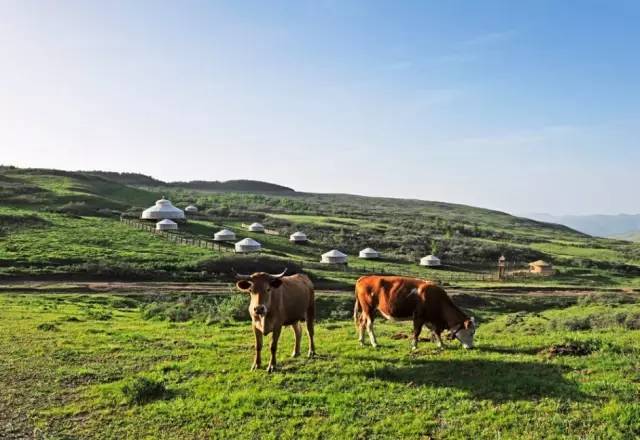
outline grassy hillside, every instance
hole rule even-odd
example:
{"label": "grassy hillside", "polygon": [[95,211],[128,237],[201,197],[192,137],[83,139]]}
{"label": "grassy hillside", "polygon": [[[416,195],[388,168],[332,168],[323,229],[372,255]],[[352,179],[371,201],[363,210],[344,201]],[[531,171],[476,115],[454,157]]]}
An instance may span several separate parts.
{"label": "grassy hillside", "polygon": [[[165,277],[188,278],[200,277],[204,269],[210,278],[222,271],[216,261],[227,261],[227,268],[236,264],[237,257],[229,251],[198,248],[171,243],[158,236],[121,224],[113,209],[135,217],[162,194],[169,196],[176,206],[197,205],[201,212],[180,229],[181,236],[210,240],[215,232],[224,227],[234,230],[239,238],[250,236],[263,244],[265,256],[302,266],[318,278],[348,284],[364,272],[388,272],[455,281],[462,285],[483,285],[483,274],[494,272],[497,258],[504,253],[512,269],[526,268],[526,263],[541,258],[552,262],[559,270],[558,276],[547,279],[521,280],[513,282],[566,286],[640,287],[640,246],[628,242],[590,237],[562,226],[543,223],[489,210],[446,203],[332,194],[257,194],[242,192],[214,192],[163,186],[128,186],[91,173],[8,168],[0,168],[0,276],[109,274],[131,278]],[[350,255],[348,271],[317,265],[320,254],[334,247]],[[439,270],[421,268],[417,264],[419,258],[430,253],[439,255],[447,266]],[[357,251],[370,246],[383,253],[384,260],[375,262],[356,259]],[[304,246],[288,242],[289,234],[297,230],[306,232],[312,241]],[[248,233],[244,225],[255,221],[263,222],[271,234]]]}
{"label": "grassy hillside", "polygon": [[249,438],[282,439],[307,438],[585,438],[630,439],[640,437],[640,415],[638,371],[640,348],[640,306],[630,297],[557,298],[504,296],[484,296],[473,299],[478,309],[469,309],[479,320],[476,349],[467,352],[456,341],[439,351],[432,342],[421,342],[417,351],[409,350],[410,323],[376,323],[381,349],[359,348],[350,316],[351,296],[318,296],[317,358],[289,358],[293,337],[289,330],[283,332],[279,346],[279,373],[249,372],[252,359],[252,334],[249,323],[231,316],[246,309],[247,298],[240,294],[217,300],[212,297],[67,295],[53,292],[49,295],[0,295],[0,421],[0,438],[30,438],[35,431],[44,438],[120,439],[125,438]]}

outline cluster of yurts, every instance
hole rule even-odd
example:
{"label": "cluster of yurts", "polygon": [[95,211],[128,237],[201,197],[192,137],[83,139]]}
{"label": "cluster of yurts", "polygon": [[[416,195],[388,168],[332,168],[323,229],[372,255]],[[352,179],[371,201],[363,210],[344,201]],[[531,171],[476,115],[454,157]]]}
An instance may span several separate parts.
{"label": "cluster of yurts", "polygon": [[[176,207],[168,200],[164,198],[156,201],[155,205],[143,211],[140,219],[147,220],[158,220],[156,224],[156,230],[160,231],[173,230],[178,230],[178,225],[176,221],[182,221],[186,219],[185,212],[188,214],[194,214],[198,212],[198,208],[193,205],[187,206],[184,211]],[[235,243],[235,251],[238,253],[247,253],[259,251],[262,247],[260,243],[251,238],[245,238]],[[338,250],[334,249],[321,255],[321,262],[331,264],[346,264],[348,256]],[[231,242],[236,240],[236,233],[227,229],[223,229],[214,234],[214,241],[219,242]],[[359,258],[366,259],[379,259],[382,255],[377,251],[369,247],[359,251]],[[424,266],[440,266],[441,262],[438,257],[431,255],[427,255],[420,260],[420,264]],[[309,240],[305,233],[299,231],[290,235],[290,241],[296,243],[305,243]],[[254,223],[248,226],[248,231],[253,232],[262,233],[266,232],[264,226],[259,223]]]}

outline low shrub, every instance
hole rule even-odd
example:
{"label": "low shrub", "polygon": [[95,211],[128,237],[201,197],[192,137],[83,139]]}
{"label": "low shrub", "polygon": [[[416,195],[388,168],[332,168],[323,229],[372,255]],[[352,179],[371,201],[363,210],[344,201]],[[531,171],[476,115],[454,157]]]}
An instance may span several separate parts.
{"label": "low shrub", "polygon": [[625,318],[624,323],[624,327],[631,330],[640,330],[640,312],[637,312],[633,313],[629,313]]}
{"label": "low shrub", "polygon": [[168,396],[168,391],[163,381],[157,378],[141,376],[140,376],[126,380],[121,386],[121,391],[125,399],[128,404],[142,404],[157,400],[162,399]]}
{"label": "low shrub", "polygon": [[640,329],[640,312],[630,311],[616,311],[616,312],[592,314],[582,317],[565,317],[552,319],[549,324],[551,329],[556,330],[563,330],[576,331],[598,329],[606,329],[620,327],[632,330]]}
{"label": "low shrub", "polygon": [[59,330],[56,324],[52,323],[42,323],[37,326],[37,327],[38,330],[43,331],[57,331]]}
{"label": "low shrub", "polygon": [[630,304],[636,303],[638,300],[637,298],[628,294],[620,293],[608,292],[603,293],[590,293],[579,298],[578,303],[579,305],[583,305],[602,304],[607,305]]}
{"label": "low shrub", "polygon": [[551,329],[556,330],[567,330],[571,331],[588,330],[592,328],[590,317],[568,317],[566,318],[558,318],[550,320],[550,325]]}
{"label": "low shrub", "polygon": [[250,317],[248,310],[248,300],[243,294],[232,294],[222,299],[215,305],[208,318],[207,322],[211,323],[216,321],[233,320],[237,321],[248,320]]}
{"label": "low shrub", "polygon": [[248,306],[248,300],[244,295],[236,294],[221,296],[200,295],[196,296],[189,295],[183,296],[177,299],[167,299],[154,302],[143,307],[141,312],[143,319],[148,319],[164,320],[172,322],[184,322],[192,320],[198,320],[211,324],[225,321],[249,319]]}
{"label": "low shrub", "polygon": [[551,356],[585,356],[599,350],[601,346],[600,340],[590,339],[585,340],[570,340],[557,344],[553,344],[541,353]]}
{"label": "low shrub", "polygon": [[112,316],[111,312],[100,310],[95,310],[91,309],[86,312],[86,314],[87,318],[92,320],[101,321],[107,321],[112,319]]}

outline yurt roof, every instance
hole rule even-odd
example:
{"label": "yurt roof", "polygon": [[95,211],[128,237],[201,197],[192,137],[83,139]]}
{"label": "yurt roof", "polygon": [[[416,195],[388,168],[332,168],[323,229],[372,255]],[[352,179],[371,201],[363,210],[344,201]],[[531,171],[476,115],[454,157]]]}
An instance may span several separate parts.
{"label": "yurt roof", "polygon": [[158,222],[157,223],[157,224],[168,225],[173,225],[177,224],[173,221],[169,219],[165,219]]}
{"label": "yurt roof", "polygon": [[250,227],[263,227],[263,225],[259,223],[255,222],[251,224]]}
{"label": "yurt roof", "polygon": [[366,248],[361,250],[360,253],[367,253],[365,254],[372,253],[377,253],[379,252],[375,250],[372,248],[368,247]]}
{"label": "yurt roof", "polygon": [[323,254],[322,253],[322,257],[347,257],[347,255],[339,251],[334,249],[335,250],[332,250]]}
{"label": "yurt roof", "polygon": [[193,210],[193,209],[197,210],[198,208],[194,205],[189,205],[184,209],[189,210]]}
{"label": "yurt roof", "polygon": [[223,229],[213,234],[216,235],[221,235],[219,236],[228,235],[234,235],[235,237],[235,233],[234,232],[227,229]]}
{"label": "yurt roof", "polygon": [[441,260],[437,257],[433,255],[428,255],[422,258],[424,260],[433,261],[437,261]]}
{"label": "yurt roof", "polygon": [[251,238],[246,238],[236,243],[236,245],[247,246],[261,246],[261,244],[255,240],[254,240]]}
{"label": "yurt roof", "polygon": [[294,232],[296,233],[291,234],[291,237],[304,238],[308,237],[307,236],[306,234],[300,231]]}
{"label": "yurt roof", "polygon": [[550,264],[542,260],[538,260],[536,261],[528,264],[532,266],[542,267],[546,267],[550,266]]}
{"label": "yurt roof", "polygon": [[[174,207],[169,200],[163,198],[156,201],[154,206],[152,206],[144,210],[142,216],[144,218],[157,218],[166,215],[173,218],[184,218],[184,213],[181,209]],[[156,214],[160,212],[160,215]]]}

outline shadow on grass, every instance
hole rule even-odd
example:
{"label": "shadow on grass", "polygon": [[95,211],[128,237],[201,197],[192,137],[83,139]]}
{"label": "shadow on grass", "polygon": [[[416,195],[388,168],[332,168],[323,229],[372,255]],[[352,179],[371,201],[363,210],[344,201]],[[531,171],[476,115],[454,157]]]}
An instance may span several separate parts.
{"label": "shadow on grass", "polygon": [[423,360],[415,361],[410,365],[397,366],[387,365],[381,368],[376,368],[363,372],[367,378],[415,386],[421,386],[455,388],[467,392],[475,398],[497,402],[525,400],[536,400],[542,398],[556,398],[577,401],[586,398],[578,389],[577,384],[565,379],[562,373],[567,369],[560,366],[543,363],[529,362],[497,361],[471,359],[473,360]]}

